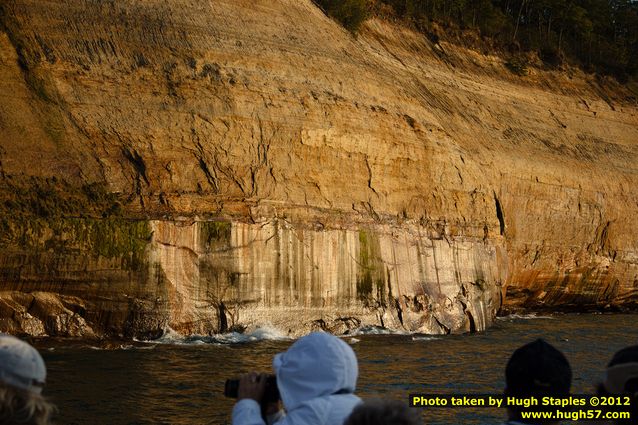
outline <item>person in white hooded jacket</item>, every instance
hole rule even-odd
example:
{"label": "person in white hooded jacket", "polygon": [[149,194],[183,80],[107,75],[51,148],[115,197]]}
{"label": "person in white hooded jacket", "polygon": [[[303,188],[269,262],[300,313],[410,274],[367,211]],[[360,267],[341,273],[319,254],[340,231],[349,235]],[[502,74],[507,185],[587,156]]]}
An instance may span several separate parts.
{"label": "person in white hooded jacket", "polygon": [[[351,347],[340,339],[327,333],[315,332],[299,339],[285,352],[277,354],[273,360],[273,367],[276,374],[277,384],[286,413],[276,420],[275,425],[323,425],[342,424],[357,404],[361,403],[361,399],[354,394],[358,373],[357,359]],[[255,374],[242,376],[239,389],[239,400],[232,410],[232,425],[264,425],[266,421],[262,418],[260,403],[264,387],[264,376],[259,377]]]}

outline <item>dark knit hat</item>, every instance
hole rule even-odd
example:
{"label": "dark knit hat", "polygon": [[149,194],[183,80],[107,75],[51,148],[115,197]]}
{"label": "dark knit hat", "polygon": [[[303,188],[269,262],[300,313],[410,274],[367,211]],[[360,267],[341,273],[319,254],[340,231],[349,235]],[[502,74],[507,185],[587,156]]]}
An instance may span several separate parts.
{"label": "dark knit hat", "polygon": [[568,395],[570,391],[572,372],[569,363],[564,355],[554,347],[542,339],[537,340],[518,348],[511,356],[506,367],[506,384],[508,394],[523,396],[534,395]]}

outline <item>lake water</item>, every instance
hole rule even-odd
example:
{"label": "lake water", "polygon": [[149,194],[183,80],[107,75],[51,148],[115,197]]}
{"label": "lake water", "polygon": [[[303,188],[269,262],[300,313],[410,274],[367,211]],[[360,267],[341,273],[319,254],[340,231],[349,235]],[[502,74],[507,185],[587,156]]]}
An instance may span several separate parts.
{"label": "lake water", "polygon": [[[286,349],[293,341],[281,337],[274,329],[264,329],[251,335],[227,335],[217,338],[181,338],[175,335],[166,336],[161,342],[107,342],[93,343],[47,339],[33,342],[46,359],[49,375],[45,394],[59,406],[58,424],[223,424],[228,422],[233,401],[222,396],[224,379],[252,370],[270,371],[272,355]],[[358,335],[344,337],[353,347],[359,360],[358,394],[363,397],[381,397],[408,400],[408,393],[501,393],[504,383],[504,367],[513,349],[541,336],[564,352],[570,361],[574,372],[573,393],[588,393],[600,379],[605,366],[615,351],[627,345],[638,344],[636,315],[571,315],[502,317],[488,331],[475,334],[440,336],[381,334],[372,329]],[[506,411],[488,408],[460,409],[432,408],[423,412],[427,424],[493,424],[501,422]]]}

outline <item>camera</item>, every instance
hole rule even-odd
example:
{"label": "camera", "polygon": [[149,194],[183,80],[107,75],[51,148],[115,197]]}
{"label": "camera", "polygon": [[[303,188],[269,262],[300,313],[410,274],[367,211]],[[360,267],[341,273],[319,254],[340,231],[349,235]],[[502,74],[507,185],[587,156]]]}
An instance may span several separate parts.
{"label": "camera", "polygon": [[[266,382],[264,394],[261,401],[263,404],[276,402],[280,400],[280,396],[276,380],[276,376],[272,375],[268,375],[266,378]],[[225,381],[224,396],[228,398],[238,398],[239,379],[229,379]]]}

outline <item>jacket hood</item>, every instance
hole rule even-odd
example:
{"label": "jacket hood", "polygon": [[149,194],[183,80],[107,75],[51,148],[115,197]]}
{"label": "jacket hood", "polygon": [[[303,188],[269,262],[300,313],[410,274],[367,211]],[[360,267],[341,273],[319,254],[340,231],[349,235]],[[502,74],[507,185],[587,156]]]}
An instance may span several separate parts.
{"label": "jacket hood", "polygon": [[358,372],[357,360],[354,352],[349,345],[340,339],[327,333],[315,332],[299,339],[285,352],[275,355],[273,362],[273,367],[276,373],[278,386],[282,400],[287,410],[292,410],[304,402],[314,398],[336,394],[352,393],[355,391]]}

